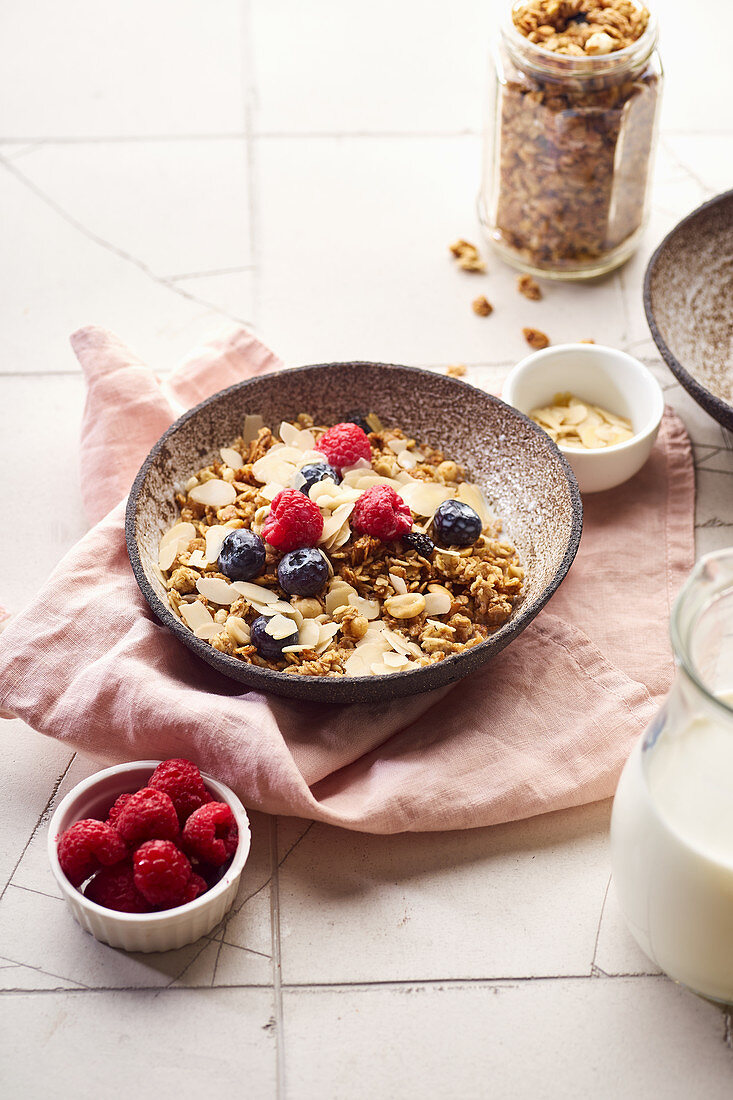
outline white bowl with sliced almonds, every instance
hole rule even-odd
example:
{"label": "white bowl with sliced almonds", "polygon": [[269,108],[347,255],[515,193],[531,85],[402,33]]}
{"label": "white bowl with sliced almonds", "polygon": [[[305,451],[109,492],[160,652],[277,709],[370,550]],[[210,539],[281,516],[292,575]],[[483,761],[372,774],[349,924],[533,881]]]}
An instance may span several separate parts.
{"label": "white bowl with sliced almonds", "polygon": [[638,360],[624,352],[597,344],[580,343],[553,346],[531,354],[515,366],[505,380],[502,396],[505,401],[537,422],[554,440],[571,465],[582,493],[594,493],[616,487],[635,475],[646,463],[656,439],[664,410],[664,401],[661,388],[651,372]]}

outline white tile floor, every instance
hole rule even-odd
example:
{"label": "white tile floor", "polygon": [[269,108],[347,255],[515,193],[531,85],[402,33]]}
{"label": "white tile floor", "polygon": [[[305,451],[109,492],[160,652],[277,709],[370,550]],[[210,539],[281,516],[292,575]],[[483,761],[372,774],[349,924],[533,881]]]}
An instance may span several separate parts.
{"label": "white tile floor", "polygon": [[[76,452],[84,389],[66,337],[83,322],[112,327],[162,372],[227,317],[249,322],[290,363],[359,356],[433,366],[464,361],[475,384],[491,388],[526,350],[519,328],[533,322],[557,341],[591,336],[634,351],[653,367],[696,442],[698,551],[733,542],[732,441],[681,392],[655,353],[641,307],[640,282],[651,247],[683,213],[732,183],[733,155],[728,38],[709,32],[728,12],[724,0],[699,0],[694,28],[682,0],[657,0],[668,80],[650,226],[641,251],[623,270],[593,287],[550,286],[537,306],[517,297],[512,274],[495,259],[482,286],[496,309],[487,321],[469,310],[478,282],[453,270],[445,246],[457,236],[478,237],[474,209],[491,8],[484,0],[342,3],[248,0],[55,4],[32,0],[7,7],[0,17],[0,202],[2,206],[0,469],[18,469],[21,450],[34,456],[20,477],[4,478],[1,601],[20,609],[83,530]],[[733,1089],[732,1017],[669,983],[636,948],[620,918],[608,869],[608,803],[470,833],[370,838],[296,820],[253,816],[253,851],[236,909],[215,936],[174,954],[129,957],[100,945],[81,932],[64,909],[47,865],[44,847],[48,812],[68,788],[99,765],[14,722],[4,724],[0,776],[0,1004],[7,1038],[0,1057],[9,1096],[93,1097],[129,1087],[142,1097],[242,1092],[255,1098],[570,1097],[729,1097]]]}

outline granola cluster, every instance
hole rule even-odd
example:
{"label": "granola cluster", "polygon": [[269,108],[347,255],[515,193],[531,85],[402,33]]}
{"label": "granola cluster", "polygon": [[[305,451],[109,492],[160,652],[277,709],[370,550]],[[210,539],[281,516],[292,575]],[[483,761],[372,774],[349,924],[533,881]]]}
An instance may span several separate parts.
{"label": "granola cluster", "polygon": [[[254,665],[294,674],[319,676],[376,675],[419,668],[481,643],[508,619],[521,593],[524,573],[513,545],[500,537],[501,527],[478,486],[466,481],[464,468],[435,448],[421,444],[398,428],[385,429],[374,415],[367,417],[372,458],[343,471],[339,485],[329,478],[310,486],[308,494],[321,510],[324,527],[318,546],[329,566],[329,579],[323,591],[312,597],[289,596],[278,583],[278,564],[283,555],[267,543],[264,570],[250,581],[236,582],[220,571],[218,558],[224,537],[240,527],[261,535],[273,500],[288,485],[298,483],[298,470],[324,457],[316,448],[327,426],[315,426],[312,416],[302,413],[295,422],[281,424],[277,438],[259,417],[247,416],[243,435],[220,452],[220,458],[196,473],[176,495],[180,519],[161,539],[158,564],[172,610],[197,636],[208,641],[213,648]],[[409,507],[414,522],[409,540],[388,542],[351,529],[349,518],[360,495],[373,485],[391,485]],[[464,502],[480,516],[481,532],[471,546],[436,546],[432,521],[437,508],[448,499]],[[253,644],[250,627],[262,614],[286,622],[281,637],[297,628],[297,643],[285,646],[280,661],[263,659]]]}
{"label": "granola cluster", "polygon": [[655,55],[637,61],[615,54],[641,37],[650,19],[645,7],[628,0],[530,0],[513,8],[513,22],[526,44],[504,41],[495,142],[496,164],[487,184],[491,194],[485,197],[485,216],[496,244],[510,258],[541,272],[601,271],[627,257],[643,223],[661,73]]}

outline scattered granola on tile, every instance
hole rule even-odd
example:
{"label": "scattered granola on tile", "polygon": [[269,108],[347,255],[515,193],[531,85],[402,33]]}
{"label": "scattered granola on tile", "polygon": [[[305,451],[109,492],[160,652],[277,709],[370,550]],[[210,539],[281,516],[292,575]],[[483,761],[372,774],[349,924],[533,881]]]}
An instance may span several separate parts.
{"label": "scattered granola on tile", "polygon": [[478,315],[484,317],[489,316],[493,311],[493,307],[485,296],[478,296],[472,303],[472,310]]}
{"label": "scattered granola on tile", "polygon": [[220,450],[218,458],[190,478],[176,495],[180,519],[159,541],[159,566],[173,611],[196,636],[222,652],[260,667],[316,676],[378,675],[418,668],[479,644],[508,619],[521,593],[524,573],[513,546],[500,537],[501,528],[480,488],[467,480],[464,468],[435,448],[407,436],[399,427],[385,428],[373,413],[328,428],[302,412],[295,422],[283,422],[275,433],[257,416],[247,416],[242,436]]}
{"label": "scattered granola on tile", "polygon": [[528,274],[522,274],[518,277],[517,284],[517,289],[523,296],[530,300],[540,300],[542,297],[542,292],[538,283]]}
{"label": "scattered granola on tile", "polygon": [[445,374],[451,377],[460,378],[465,376],[467,372],[467,367],[463,364],[453,364],[446,367]]}
{"label": "scattered granola on tile", "polygon": [[543,331],[530,327],[526,327],[521,330],[527,343],[535,350],[540,350],[549,346],[550,342],[549,338]]}
{"label": "scattered granola on tile", "polygon": [[478,248],[474,245],[464,239],[458,239],[455,243],[449,246],[450,251],[457,261],[457,266],[463,270],[476,273],[484,273],[486,270],[486,263],[481,258]]}

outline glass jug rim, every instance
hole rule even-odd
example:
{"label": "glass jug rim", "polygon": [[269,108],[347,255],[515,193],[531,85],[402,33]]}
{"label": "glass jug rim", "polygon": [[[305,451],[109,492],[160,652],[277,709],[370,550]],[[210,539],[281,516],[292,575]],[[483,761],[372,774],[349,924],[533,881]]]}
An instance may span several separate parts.
{"label": "glass jug rim", "polygon": [[[706,685],[699,673],[689,651],[690,631],[685,634],[680,620],[684,610],[709,564],[718,560],[728,560],[733,566],[733,546],[704,554],[696,563],[681,588],[675,600],[670,619],[670,637],[676,661],[705,699],[729,718],[733,720],[733,705],[726,702]],[[709,602],[700,607],[701,612],[710,606]],[[699,617],[699,612],[692,621],[692,627]]]}

